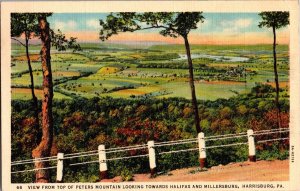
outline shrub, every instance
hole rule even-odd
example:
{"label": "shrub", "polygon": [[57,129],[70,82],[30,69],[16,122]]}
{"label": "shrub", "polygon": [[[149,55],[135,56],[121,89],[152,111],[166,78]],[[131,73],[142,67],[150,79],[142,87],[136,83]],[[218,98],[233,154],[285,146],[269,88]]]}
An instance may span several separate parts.
{"label": "shrub", "polygon": [[130,169],[125,168],[123,170],[122,168],[121,175],[122,181],[132,181],[133,179],[133,175],[132,171],[128,170]]}
{"label": "shrub", "polygon": [[[156,99],[127,99],[99,98],[87,99],[79,97],[73,100],[54,100],[53,106],[54,128],[54,135],[57,142],[57,148],[59,152],[70,153],[93,150],[97,150],[98,144],[104,144],[109,148],[140,144],[144,144],[151,140],[158,142],[184,139],[197,137],[190,100],[180,98]],[[201,125],[206,136],[242,132],[250,128],[257,130],[276,128],[276,110],[257,107],[262,100],[266,106],[273,103],[273,99],[257,98],[245,95],[238,95],[233,98],[199,102]],[[32,127],[34,113],[31,106],[33,102],[29,101],[12,100],[11,134],[12,146],[12,161],[20,160],[31,157],[31,152],[38,142],[38,134]],[[110,177],[118,176],[122,173],[126,180],[130,180],[130,175],[137,173],[146,173],[150,172],[148,157],[109,161],[108,165]],[[199,165],[197,150],[193,152],[187,152],[157,155],[159,172]],[[207,160],[209,166],[247,160],[247,146],[235,146],[207,150]],[[99,169],[98,164],[91,164],[86,166],[66,167],[65,182],[94,181],[98,177]],[[257,155],[259,159],[287,159],[288,153],[289,141],[283,141],[279,143],[257,144]],[[289,99],[281,99],[282,111],[281,115],[282,127],[289,128]],[[21,175],[12,175],[12,182],[34,182],[34,173],[25,173]],[[196,144],[180,145],[155,149],[159,152],[192,148],[197,148]],[[123,153],[107,156],[109,158],[147,154],[147,147],[143,150],[122,152]],[[278,138],[278,134],[267,137],[255,137],[259,140],[267,138]],[[15,166],[13,170],[25,170],[20,166]],[[218,144],[233,143],[229,142],[214,142],[214,145]],[[77,159],[71,162],[80,162],[84,160]],[[53,173],[52,181],[55,181],[55,173]],[[233,114],[236,110],[238,115]]]}

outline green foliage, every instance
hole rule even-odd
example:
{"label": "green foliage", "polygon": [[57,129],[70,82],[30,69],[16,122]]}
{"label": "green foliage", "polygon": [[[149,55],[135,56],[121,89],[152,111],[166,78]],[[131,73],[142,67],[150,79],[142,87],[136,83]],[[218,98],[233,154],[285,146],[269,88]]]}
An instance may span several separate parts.
{"label": "green foliage", "polygon": [[[64,165],[64,182],[74,183],[79,182],[95,182],[99,180],[99,169],[98,164],[90,164],[87,166],[82,165],[74,167],[68,166],[69,162],[65,160]],[[56,176],[56,173],[53,173],[51,174],[54,180],[55,180]]]}
{"label": "green foliage", "polygon": [[[102,41],[106,40],[112,36],[121,32],[131,32],[148,29],[154,28],[161,29],[160,34],[164,36],[169,36],[175,38],[179,36],[186,37],[192,29],[197,29],[197,23],[203,22],[204,18],[202,15],[202,12],[183,12],[179,13],[163,12],[159,12],[155,13],[151,12],[139,13],[129,12],[125,13],[121,12],[122,13],[113,13],[109,14],[104,22],[101,18],[100,20],[100,24],[102,28],[100,31],[100,38]],[[142,26],[142,24],[147,26]]]}
{"label": "green foliage", "polygon": [[201,119],[200,125],[203,129],[208,130],[209,130],[209,129],[211,125],[209,120],[207,119],[203,119],[202,121]]}
{"label": "green foliage", "polygon": [[31,38],[31,36],[32,34],[37,35],[39,35],[38,22],[38,18],[41,17],[48,17],[52,15],[52,13],[12,13],[11,16],[11,37],[20,37],[25,31],[25,34],[27,38]]}
{"label": "green foliage", "polygon": [[229,118],[233,113],[230,107],[225,107],[221,109],[220,112],[220,116],[222,119],[227,118]]}
{"label": "green foliage", "polygon": [[[12,13],[11,16],[11,37],[18,42],[24,46],[28,46],[28,44],[25,44],[13,37],[20,37],[24,33],[27,41],[33,37],[35,36],[39,36],[40,34],[38,23],[38,19],[41,17],[48,17],[52,15],[52,13]],[[80,45],[76,42],[76,38],[72,37],[68,40],[63,33],[59,29],[56,34],[53,30],[50,30],[51,34],[51,40],[52,46],[53,46],[59,51],[64,51],[67,49],[73,49],[74,53],[76,51],[80,51],[81,49]]]}
{"label": "green foliage", "polygon": [[[121,176],[122,180],[125,181],[130,181],[133,179],[133,175],[136,173],[148,173],[150,170],[149,165],[149,161],[147,157],[141,157],[143,158],[138,158],[126,159],[122,160],[112,161],[108,163],[108,167],[109,177],[113,178],[113,177],[117,176]],[[114,155],[109,157],[120,157],[123,155],[121,154],[112,154]],[[130,152],[127,154],[131,155]],[[136,153],[131,153],[134,154],[138,154]]]}
{"label": "green foliage", "polygon": [[[237,145],[239,146],[234,146],[226,148],[226,147],[217,148],[209,149],[207,151],[207,163],[208,167],[214,166],[218,166],[220,164],[224,165],[229,163],[232,162],[239,162],[247,160],[248,156],[248,149],[247,145]],[[213,145],[218,145],[235,143],[231,140],[225,140],[223,141],[214,141]],[[247,138],[241,138],[237,141],[242,142],[247,142]]]}
{"label": "green foliage", "polygon": [[66,51],[68,49],[73,49],[73,52],[80,51],[82,50],[80,44],[79,45],[76,41],[77,38],[73,37],[70,37],[70,40],[66,39],[65,35],[64,35],[60,29],[59,28],[56,34],[52,29],[51,32],[51,38],[52,46],[53,46],[59,51]]}
{"label": "green foliage", "polygon": [[122,179],[122,181],[132,181],[133,179],[133,175],[132,171],[128,170],[130,169],[124,168],[123,168],[120,174]]}
{"label": "green foliage", "polygon": [[[193,121],[193,116],[186,115],[185,110],[190,107],[190,101],[182,98],[156,99],[115,99],[107,97],[88,99],[79,98],[75,100],[55,100],[53,104],[55,144],[53,155],[57,152],[70,153],[97,150],[98,144],[105,144],[107,148],[117,147],[140,144],[145,144],[149,139],[158,142],[184,139],[196,137],[196,133]],[[228,100],[220,99],[213,101],[200,101],[199,113],[205,136],[244,132],[248,129],[258,130],[276,128],[276,116],[275,107],[272,99],[256,97],[255,93],[248,95],[239,95]],[[12,107],[12,161],[31,157],[31,151],[38,142],[37,137],[33,131],[31,120],[34,113],[28,108],[32,104],[28,101],[12,100]],[[121,176],[128,177],[132,174],[150,172],[148,157],[108,161],[108,170],[110,177]],[[197,151],[157,155],[157,162],[159,171],[167,172],[170,170],[194,166],[198,166],[199,161]],[[207,149],[207,157],[208,165],[211,166],[247,160],[248,150],[246,145],[241,146]],[[96,181],[99,169],[98,164],[90,164],[86,166],[68,166],[68,163],[83,162],[88,159],[66,160],[65,182]],[[257,157],[263,159],[285,159],[288,155],[288,142],[283,142],[278,148],[268,144],[260,144],[257,148]],[[281,117],[283,127],[287,128],[289,123],[289,102],[286,98],[281,101],[282,109]],[[197,148],[197,144],[181,145],[157,148],[157,153],[168,151],[193,148]],[[108,158],[139,155],[147,154],[147,149],[135,151],[128,151],[120,153],[111,153]],[[29,172],[21,176],[12,175],[12,182],[31,182],[35,179]],[[214,141],[213,145],[234,143],[229,141]],[[272,109],[257,106],[262,102],[272,106]],[[261,136],[256,139],[260,140],[278,137],[272,137]],[[241,138],[238,142],[247,142],[246,138]],[[17,166],[12,170],[22,170],[22,167]],[[87,160],[97,160],[97,156],[95,156]],[[53,180],[55,180],[55,173],[53,173]]]}
{"label": "green foliage", "polygon": [[275,87],[274,89],[271,85],[259,83],[256,83],[256,87],[255,85],[251,90],[252,95],[253,94],[255,94],[256,97],[272,97],[272,93],[275,92]]}
{"label": "green foliage", "polygon": [[262,18],[262,20],[259,24],[258,26],[261,28],[263,27],[267,27],[269,28],[273,27],[277,29],[287,26],[289,23],[289,12],[275,11],[271,11],[273,12],[262,12],[259,14]]}
{"label": "green foliage", "polygon": [[289,155],[289,153],[288,149],[284,149],[281,147],[285,145],[281,142],[273,142],[272,145],[260,145],[261,148],[261,146],[265,147],[263,149],[259,148],[257,152],[258,159],[261,160],[283,160],[288,159]]}
{"label": "green foliage", "polygon": [[246,114],[248,111],[247,107],[244,105],[239,105],[237,108],[238,113],[242,115]]}

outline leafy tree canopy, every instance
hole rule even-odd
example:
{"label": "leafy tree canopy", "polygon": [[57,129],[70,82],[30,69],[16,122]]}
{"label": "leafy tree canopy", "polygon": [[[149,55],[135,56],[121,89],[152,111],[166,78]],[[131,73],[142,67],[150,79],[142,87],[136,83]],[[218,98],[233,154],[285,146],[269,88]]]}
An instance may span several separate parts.
{"label": "leafy tree canopy", "polygon": [[31,35],[39,35],[38,20],[39,17],[48,17],[52,15],[52,13],[12,13],[11,16],[11,36],[14,37],[20,37],[24,32],[30,39]]}
{"label": "leafy tree canopy", "polygon": [[132,32],[140,30],[152,29],[156,28],[161,29],[160,34],[164,36],[168,36],[176,38],[179,36],[186,37],[192,29],[197,29],[197,23],[199,22],[204,23],[204,18],[201,12],[179,12],[181,13],[159,12],[155,13],[151,12],[139,13],[128,12],[126,13],[123,12],[119,13],[112,13],[107,16],[106,21],[100,20],[100,25],[103,27],[100,31],[100,38],[102,41],[106,40],[113,35],[117,34],[121,32]]}
{"label": "leafy tree canopy", "polygon": [[53,46],[59,51],[66,51],[66,49],[73,49],[73,52],[77,51],[81,51],[82,50],[80,45],[76,42],[77,38],[73,37],[70,37],[70,39],[67,39],[65,35],[66,34],[63,34],[61,30],[58,29],[56,33],[53,31],[51,31],[52,45]]}
{"label": "leafy tree canopy", "polygon": [[278,11],[274,12],[262,12],[258,14],[261,16],[262,20],[258,25],[260,28],[265,27],[269,28],[274,27],[277,29],[287,26],[289,23],[289,12],[285,12]]}
{"label": "leafy tree canopy", "polygon": [[[15,40],[17,41],[24,46],[27,46],[19,40],[12,37],[20,37],[23,33],[27,39],[31,39],[31,37],[39,37],[40,35],[39,27],[38,23],[38,19],[42,17],[44,18],[52,15],[52,13],[12,13],[11,16],[11,37]],[[53,46],[59,51],[64,51],[67,49],[73,49],[73,52],[82,50],[80,46],[77,42],[77,38],[71,36],[68,40],[59,28],[56,33],[54,31],[50,29],[51,41],[52,46]]]}

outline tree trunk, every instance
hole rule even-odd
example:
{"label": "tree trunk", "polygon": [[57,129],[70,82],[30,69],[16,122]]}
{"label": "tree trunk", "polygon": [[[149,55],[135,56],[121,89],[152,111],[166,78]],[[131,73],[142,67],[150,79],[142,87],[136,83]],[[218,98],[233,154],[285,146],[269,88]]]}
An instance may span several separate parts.
{"label": "tree trunk", "polygon": [[192,104],[194,112],[194,121],[196,126],[196,130],[198,134],[199,133],[202,131],[200,125],[200,120],[199,116],[197,100],[195,90],[194,80],[193,67],[190,51],[190,46],[188,41],[188,37],[186,36],[182,37],[184,38],[186,52],[189,68],[189,80],[191,92],[192,100]]}
{"label": "tree trunk", "polygon": [[275,26],[272,27],[273,31],[273,51],[274,67],[275,82],[276,88],[275,88],[276,90],[275,103],[277,110],[277,124],[278,128],[281,128],[281,122],[280,111],[281,113],[279,102],[279,82],[278,77],[277,64],[276,47],[276,31]]}
{"label": "tree trunk", "polygon": [[31,63],[28,47],[29,47],[29,38],[26,33],[25,42],[26,43],[25,46],[26,50],[27,62],[29,70],[30,77],[31,83],[31,87],[30,85],[32,97],[33,102],[33,106],[35,118],[36,121],[35,126],[35,130],[38,131],[39,131],[39,126],[38,105],[38,101],[34,91],[34,84],[33,73]]}
{"label": "tree trunk", "polygon": [[[47,157],[51,155],[50,154],[53,138],[53,126],[52,105],[53,91],[52,76],[50,58],[50,45],[51,41],[49,31],[49,24],[45,16],[38,19],[42,44],[41,53],[41,58],[43,74],[43,89],[42,112],[42,139],[39,145],[32,152],[32,156],[35,158]],[[49,174],[49,170],[36,170],[36,182],[40,183],[44,183],[49,182],[50,175]],[[35,162],[35,168],[44,168],[50,165],[46,162]]]}

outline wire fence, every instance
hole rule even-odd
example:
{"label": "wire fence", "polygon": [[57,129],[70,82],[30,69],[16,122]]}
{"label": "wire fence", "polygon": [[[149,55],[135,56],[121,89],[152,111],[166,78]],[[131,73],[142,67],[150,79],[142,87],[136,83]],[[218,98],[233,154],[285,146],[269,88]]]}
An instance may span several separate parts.
{"label": "wire fence", "polygon": [[275,141],[285,140],[289,140],[289,138],[279,138],[275,139],[271,139],[265,140],[257,141],[257,143],[263,143]]}
{"label": "wire fence", "polygon": [[272,131],[267,132],[263,132],[255,133],[254,135],[258,136],[259,135],[268,135],[280,133],[286,133],[290,131],[288,130],[283,130],[281,131],[276,131],[270,132]]}
{"label": "wire fence", "polygon": [[55,166],[51,166],[53,167],[38,168],[26,170],[18,171],[10,172],[13,174],[26,172],[30,172],[42,170],[54,169],[58,167]]}
{"label": "wire fence", "polygon": [[205,148],[207,149],[217,148],[224,147],[236,146],[241,145],[245,145],[249,144],[245,142],[243,143],[239,143],[227,144],[219,145],[209,146]]}
{"label": "wire fence", "polygon": [[93,150],[91,151],[79,152],[75,153],[65,154],[65,156],[74,156],[83,154],[96,153],[99,151],[97,150]]}
{"label": "wire fence", "polygon": [[189,149],[185,149],[177,150],[172,151],[174,150],[170,151],[160,152],[159,155],[167,154],[176,153],[185,152],[196,151],[200,149],[198,148],[193,148]]}
{"label": "wire fence", "polygon": [[192,143],[196,143],[199,141],[195,140],[190,140],[192,141],[181,141],[168,143],[160,144],[155,144],[154,148],[155,146],[156,148],[159,147],[172,146],[186,144]]}
{"label": "wire fence", "polygon": [[28,162],[33,163],[33,162],[42,160],[45,161],[55,159],[58,157],[56,156],[53,156],[49,157],[37,158],[24,160],[16,161],[15,161],[10,164],[16,164],[20,163],[25,164],[23,163]]}
{"label": "wire fence", "polygon": [[150,156],[147,154],[144,155],[138,155],[123,157],[111,158],[106,160],[105,162],[108,161],[112,161],[126,159],[137,158]]}
{"label": "wire fence", "polygon": [[74,166],[86,164],[99,163],[99,160],[94,160],[92,161],[82,162],[69,164],[69,166]]}
{"label": "wire fence", "polygon": [[247,133],[246,135],[238,135],[234,136],[220,137],[211,138],[209,137],[204,140],[208,141],[212,141],[221,140],[231,139],[235,139],[245,137],[247,137]]}
{"label": "wire fence", "polygon": [[111,148],[105,149],[106,151],[119,150],[133,148],[147,147],[147,144],[141,144],[143,145],[139,145],[127,146],[121,147]]}
{"label": "wire fence", "polygon": [[27,164],[31,164],[37,162],[41,162],[56,161],[57,160],[56,156],[55,158],[43,159],[36,159],[31,161],[19,162],[14,162],[10,164],[13,166]]}
{"label": "wire fence", "polygon": [[[159,155],[187,152],[199,151],[199,153],[208,149],[239,146],[249,144],[249,137],[259,137],[263,135],[285,134],[289,132],[289,128],[283,128],[281,129],[272,129],[256,131],[252,132],[251,136],[248,132],[243,132],[234,134],[218,135],[214,135],[201,138],[192,138],[179,140],[160,142],[153,143],[153,145],[149,146],[149,142],[146,144],[135,145],[120,147],[102,149],[87,151],[65,154],[63,158],[58,158],[58,156],[43,157],[39,158],[30,159],[15,161],[11,162],[11,166],[16,166],[32,164],[42,162],[48,162],[53,161],[57,162],[57,166],[53,166],[42,168],[37,168],[14,171],[10,172],[13,174],[31,172],[41,170],[48,170],[57,168],[59,162],[62,162],[66,160],[70,160],[69,166],[74,166],[98,163],[96,164],[106,163],[110,161],[114,161],[137,158],[147,157],[151,158],[150,153],[150,149],[158,149],[156,152]],[[106,155],[103,160],[100,160],[101,154],[110,154],[114,153],[119,154],[128,151],[146,150],[147,148],[149,152],[148,154],[141,154],[126,156],[112,156],[106,159]],[[183,148],[176,150],[158,151],[160,149],[157,148],[169,148],[173,146],[186,145],[192,145],[198,144],[198,147],[187,148]],[[275,141],[289,140],[289,137],[281,137],[279,138],[272,138],[260,140],[256,140],[257,144],[265,143]],[[199,141],[201,140],[206,142],[219,143],[219,144],[210,145],[200,149]],[[94,157],[97,156],[98,160],[83,161],[79,162],[76,161],[72,163],[72,160],[77,159],[82,159],[88,157]],[[226,141],[228,140],[235,141],[235,142],[227,144],[221,144],[217,141]],[[243,138],[248,138],[248,142],[243,141],[241,142],[239,141]]]}
{"label": "wire fence", "polygon": [[172,141],[168,141],[155,143],[155,145],[160,145],[172,143],[183,142],[194,141],[198,139],[196,138],[189,138],[191,139],[187,139]]}
{"label": "wire fence", "polygon": [[148,147],[143,147],[145,146],[141,147],[136,147],[126,148],[120,149],[116,150],[118,149],[114,150],[109,150],[105,153],[116,153],[129,151],[136,150],[146,149]]}

